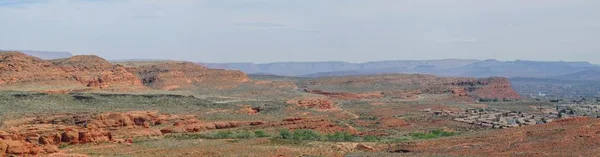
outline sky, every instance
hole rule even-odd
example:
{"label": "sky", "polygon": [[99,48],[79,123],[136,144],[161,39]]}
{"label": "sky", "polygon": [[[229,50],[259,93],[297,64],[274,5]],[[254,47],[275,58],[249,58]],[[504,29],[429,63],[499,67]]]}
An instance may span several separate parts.
{"label": "sky", "polygon": [[259,63],[289,61],[336,61],[361,62],[383,60],[416,60],[454,58],[475,59],[562,61],[588,61],[600,65],[600,1],[596,0],[0,0],[0,49],[42,50],[49,51],[65,51],[77,54],[93,54],[109,59],[164,59],[206,62],[254,62]]}

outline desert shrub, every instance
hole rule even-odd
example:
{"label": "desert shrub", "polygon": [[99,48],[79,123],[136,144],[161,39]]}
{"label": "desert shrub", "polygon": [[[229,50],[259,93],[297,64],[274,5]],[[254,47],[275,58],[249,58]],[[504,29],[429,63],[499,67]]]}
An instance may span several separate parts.
{"label": "desert shrub", "polygon": [[244,131],[236,133],[234,137],[240,139],[248,139],[253,137],[252,132],[247,131]]}
{"label": "desert shrub", "polygon": [[360,116],[359,119],[362,120],[379,120],[379,117],[373,116]]}
{"label": "desert shrub", "polygon": [[437,134],[425,133],[413,133],[411,136],[416,139],[430,139],[440,137],[436,135]]}
{"label": "desert shrub", "polygon": [[402,137],[400,138],[390,138],[380,139],[380,142],[388,144],[394,143],[398,143],[403,142],[409,140],[409,138],[407,137]]}
{"label": "desert shrub", "polygon": [[230,131],[220,131],[216,133],[213,137],[220,139],[223,139],[232,138],[234,133]]}
{"label": "desert shrub", "polygon": [[207,138],[211,138],[211,136],[209,136],[201,134],[169,134],[163,137],[166,138],[170,138],[179,140],[196,139]]}
{"label": "desert shrub", "polygon": [[293,134],[293,140],[299,141],[314,140],[320,140],[321,138],[320,134],[312,130],[302,129],[298,129],[300,130],[295,130]]}
{"label": "desert shrub", "polygon": [[258,130],[254,132],[255,136],[258,137],[269,137],[270,135],[265,132],[261,130]]}
{"label": "desert shrub", "polygon": [[375,136],[365,136],[364,138],[363,136],[363,141],[368,142],[377,142],[381,140],[379,137]]}
{"label": "desert shrub", "polygon": [[434,130],[429,133],[415,133],[411,134],[411,138],[412,137],[416,139],[431,139],[441,137],[447,137],[456,135],[457,134],[453,132],[449,132],[441,130]]}
{"label": "desert shrub", "polygon": [[336,133],[326,135],[328,141],[355,141],[357,137],[356,137],[351,134],[347,132],[334,132]]}
{"label": "desert shrub", "polygon": [[280,138],[285,139],[291,139],[293,138],[293,134],[288,130],[284,129],[283,129],[279,130],[279,132]]}

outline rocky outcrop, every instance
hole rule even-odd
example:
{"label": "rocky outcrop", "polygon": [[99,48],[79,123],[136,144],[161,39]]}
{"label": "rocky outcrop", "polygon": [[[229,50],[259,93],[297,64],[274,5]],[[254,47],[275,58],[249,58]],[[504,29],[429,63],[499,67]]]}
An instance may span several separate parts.
{"label": "rocky outcrop", "polygon": [[118,86],[132,88],[132,86],[137,86],[141,87],[142,85],[141,81],[134,75],[126,70],[124,66],[118,65],[114,65],[104,59],[97,56],[89,55],[81,55],[63,59],[53,60],[51,62],[58,67],[72,76],[75,80],[88,87],[97,88],[107,88],[113,86]]}
{"label": "rocky outcrop", "polygon": [[493,78],[483,79],[482,81],[484,84],[480,86],[473,90],[473,94],[481,98],[490,98],[511,99],[519,99],[520,95],[514,90],[513,89],[510,82],[507,78],[503,78],[495,77]]}
{"label": "rocky outcrop", "polygon": [[32,155],[36,155],[46,153],[53,153],[58,152],[58,148],[55,146],[40,146],[30,143],[22,141],[10,140],[0,140],[0,156],[7,156],[8,154],[13,155],[23,156]]}
{"label": "rocky outcrop", "polygon": [[[192,115],[177,115],[161,114],[157,111],[132,111],[122,113],[116,112],[112,112],[96,114],[85,113],[79,114],[65,114],[51,115],[27,118],[22,121],[5,126],[0,132],[0,156],[11,155],[24,156],[54,153],[59,151],[57,146],[66,145],[107,142],[124,142],[131,143],[133,137],[146,137],[161,136],[167,133],[181,133],[196,132],[204,130],[224,129],[248,126],[257,126],[265,123],[261,121],[236,121],[214,122],[202,122]],[[167,127],[158,126],[163,124]]]}
{"label": "rocky outcrop", "polygon": [[334,103],[326,99],[316,98],[303,98],[301,99],[294,99],[287,101],[288,104],[292,104],[302,108],[311,108],[322,109],[327,110],[325,109],[330,109],[334,108]]}
{"label": "rocky outcrop", "polygon": [[152,125],[157,125],[162,123],[168,119],[166,116],[161,115],[156,111],[150,112],[146,112],[132,111],[134,112],[120,113],[113,113],[111,112],[98,115],[95,120],[90,120],[92,121],[87,122],[86,127],[89,128],[104,128],[125,127],[132,127],[139,126],[143,127],[148,128]]}
{"label": "rocky outcrop", "polygon": [[43,154],[59,152],[58,145],[63,144],[80,144],[100,142],[107,142],[113,140],[111,132],[100,129],[91,129],[54,125],[34,125],[32,126],[24,126],[15,128],[11,128],[11,132],[0,131],[0,156],[6,155],[8,154],[21,156]]}
{"label": "rocky outcrop", "polygon": [[250,81],[250,79],[243,73],[239,71],[234,71],[214,69],[209,69],[193,63],[185,62],[168,62],[151,65],[145,65],[126,68],[141,78],[143,84],[156,89],[171,90],[196,86],[205,86],[219,88],[231,88],[237,86],[238,84]]}

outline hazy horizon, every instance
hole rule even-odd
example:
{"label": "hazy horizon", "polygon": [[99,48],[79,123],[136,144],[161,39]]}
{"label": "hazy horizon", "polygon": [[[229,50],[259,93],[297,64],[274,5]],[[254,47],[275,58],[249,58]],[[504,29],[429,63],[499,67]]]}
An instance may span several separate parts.
{"label": "hazy horizon", "polygon": [[596,64],[600,64],[600,34],[600,1],[588,0],[533,0],[529,1],[515,0],[493,1],[461,0],[450,1],[438,0],[411,1],[407,0],[334,0],[326,1],[312,0],[302,1],[238,0],[234,1],[212,0],[184,0],[172,1],[150,0],[105,0],[5,0],[0,2],[0,18],[4,23],[0,29],[0,49],[10,49],[70,52],[74,54],[94,54],[111,60],[128,59],[156,59],[179,60],[211,63],[244,62],[262,63],[287,62],[341,61],[355,63],[389,60],[430,60],[447,58],[512,61],[517,60],[548,61],[585,61]]}
{"label": "hazy horizon", "polygon": [[[262,62],[205,62],[190,60],[173,60],[169,59],[151,58],[132,58],[110,59],[107,58],[107,60],[116,62],[125,61],[159,61],[163,60],[168,61],[187,61],[200,63],[221,64],[226,64],[230,63],[237,64],[243,64],[247,63],[258,64],[286,63],[307,63],[312,62],[310,63],[319,62],[340,62],[356,64],[375,62],[398,61],[423,61],[446,60],[475,60],[482,61],[491,60],[495,60],[503,62],[528,61],[541,62],[586,62],[600,66],[600,64],[593,63],[588,61],[574,61],[552,60],[545,61],[541,60],[524,60],[520,59],[512,60],[485,59],[476,59],[454,58],[444,58],[436,59],[416,60],[408,59],[402,60],[404,59],[396,60],[376,60],[361,62],[356,62],[336,60],[312,61],[284,61]],[[105,58],[105,57],[100,55],[94,54],[74,54],[70,52],[62,51],[52,51],[30,50],[26,50],[4,49],[0,48],[0,51],[25,51],[46,52],[69,53],[73,55],[96,55],[100,57]]]}

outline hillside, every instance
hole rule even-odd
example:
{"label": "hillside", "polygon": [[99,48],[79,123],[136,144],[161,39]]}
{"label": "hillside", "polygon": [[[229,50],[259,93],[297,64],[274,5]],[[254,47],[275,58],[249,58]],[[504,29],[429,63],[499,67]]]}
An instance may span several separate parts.
{"label": "hillside", "polygon": [[83,55],[60,59],[52,60],[44,60],[18,52],[0,52],[0,86],[4,86],[3,90],[15,90],[57,92],[62,92],[92,90],[125,91],[147,90],[147,87],[162,90],[170,90],[177,89],[181,87],[204,86],[219,88],[230,88],[239,84],[250,80],[244,73],[237,71],[210,69],[191,63],[168,62],[166,63],[143,63],[139,65],[132,63],[127,67],[117,64],[113,64],[104,59],[97,56],[89,55]]}
{"label": "hillside", "polygon": [[195,85],[210,86],[220,88],[231,88],[237,86],[238,84],[251,81],[243,72],[237,71],[232,71],[216,69],[209,69],[193,63],[185,62],[164,62],[166,63],[151,64],[147,64],[139,66],[129,67],[127,69],[139,77],[144,85],[157,89],[168,90],[190,87]]}
{"label": "hillside", "polygon": [[597,149],[600,145],[598,131],[600,122],[598,119],[586,118],[572,118],[546,124],[501,130],[497,130],[465,137],[450,138],[431,141],[421,141],[410,143],[404,143],[398,144],[389,148],[389,152],[396,152],[400,153],[405,152],[417,156],[598,156],[599,153]]}
{"label": "hillside", "polygon": [[339,77],[327,77],[308,80],[301,82],[299,87],[307,90],[308,92],[327,95],[354,95],[352,94],[365,95],[380,97],[407,98],[415,98],[416,95],[423,94],[452,94],[456,96],[463,97],[470,96],[478,98],[519,99],[520,97],[512,88],[508,79],[504,78],[482,78],[484,79],[470,78],[440,77],[431,75],[413,74],[390,74],[386,75],[355,76]]}
{"label": "hillside", "polygon": [[15,86],[23,84],[27,84],[29,86],[40,86],[53,84],[54,85],[72,85],[77,84],[70,74],[55,65],[51,62],[17,52],[0,52],[0,85],[5,86]]}
{"label": "hillside", "polygon": [[118,65],[114,65],[110,63],[106,60],[97,56],[93,56],[76,56],[64,59],[52,60],[53,64],[73,76],[73,78],[82,84],[88,87],[97,88],[107,88],[113,86],[117,86],[123,88],[141,88],[142,84],[140,80],[136,76],[129,72],[122,66]]}
{"label": "hillside", "polygon": [[591,70],[587,70],[573,73],[557,76],[551,78],[557,79],[564,80],[600,80],[600,69],[593,69]]}

